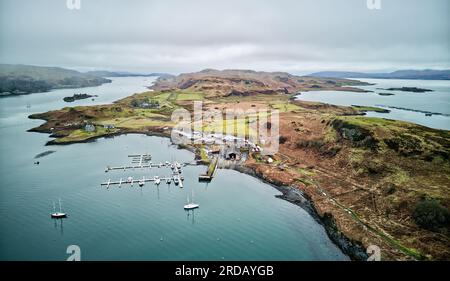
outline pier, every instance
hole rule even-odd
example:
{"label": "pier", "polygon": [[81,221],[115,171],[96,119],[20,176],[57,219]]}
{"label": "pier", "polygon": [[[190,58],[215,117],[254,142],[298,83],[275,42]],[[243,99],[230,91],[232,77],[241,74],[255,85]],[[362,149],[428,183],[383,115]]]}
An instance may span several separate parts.
{"label": "pier", "polygon": [[110,179],[106,182],[101,183],[101,186],[106,186],[108,189],[110,185],[118,185],[120,188],[122,184],[130,184],[132,187],[134,183],[140,184],[148,182],[154,182],[158,180],[158,179],[162,182],[167,182],[165,183],[170,184],[173,180],[176,184],[177,179],[180,186],[181,187],[183,187],[182,181],[184,180],[184,177],[179,175],[172,175],[174,176],[160,177],[156,176],[154,177],[146,178],[145,176],[141,179],[135,179],[131,177],[129,177],[125,180],[121,177],[119,181],[111,181]]}
{"label": "pier", "polygon": [[107,166],[105,172],[107,172],[111,170],[120,170],[135,169],[152,168],[156,168],[169,167],[173,170],[179,171],[181,168],[181,164],[177,162],[170,163],[169,161],[162,162],[158,163],[152,163],[151,160],[152,159],[151,155],[147,154],[142,154],[138,155],[128,155],[128,157],[132,158],[131,163],[131,165],[125,166],[117,166],[115,167]]}
{"label": "pier", "polygon": [[218,162],[219,158],[216,158],[212,161],[211,161],[205,174],[200,174],[199,177],[199,181],[203,181],[210,182],[214,176],[215,173],[218,165]]}
{"label": "pier", "polygon": [[142,187],[147,182],[153,182],[158,185],[164,182],[167,184],[173,183],[183,189],[183,185],[184,177],[180,174],[182,173],[181,166],[183,165],[176,161],[172,163],[168,161],[157,163],[151,163],[152,156],[148,154],[136,154],[127,156],[131,159],[131,164],[122,166],[107,166],[105,172],[113,170],[123,170],[123,171],[131,169],[158,168],[169,168],[173,171],[170,176],[156,176],[146,177],[144,176],[140,179],[136,179],[132,177],[122,178],[119,180],[112,181],[110,178],[108,181],[101,183],[101,186],[106,186],[107,190],[111,185],[117,185],[120,187],[124,184],[130,184],[132,187],[135,183]]}
{"label": "pier", "polygon": [[170,164],[162,163],[151,163],[151,162],[148,164],[144,164],[129,166],[119,166],[115,167],[107,166],[105,172],[107,172],[111,170],[120,170],[135,169],[139,169],[150,168],[148,169],[155,168],[159,168],[166,167],[170,166]]}

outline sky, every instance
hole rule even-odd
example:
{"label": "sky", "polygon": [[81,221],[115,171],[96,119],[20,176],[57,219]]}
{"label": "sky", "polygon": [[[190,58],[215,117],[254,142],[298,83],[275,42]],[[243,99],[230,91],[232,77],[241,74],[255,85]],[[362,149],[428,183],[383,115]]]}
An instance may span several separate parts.
{"label": "sky", "polygon": [[369,0],[381,3],[380,9],[369,9],[368,0],[226,0],[70,0],[81,2],[80,9],[70,9],[66,0],[0,0],[0,63],[25,64],[67,67],[82,70],[107,70],[141,72],[160,72],[177,73],[198,71],[206,68],[225,69],[251,69],[265,71],[285,71],[295,74],[302,74],[327,70],[364,71],[391,71],[401,69],[450,69],[450,0]]}

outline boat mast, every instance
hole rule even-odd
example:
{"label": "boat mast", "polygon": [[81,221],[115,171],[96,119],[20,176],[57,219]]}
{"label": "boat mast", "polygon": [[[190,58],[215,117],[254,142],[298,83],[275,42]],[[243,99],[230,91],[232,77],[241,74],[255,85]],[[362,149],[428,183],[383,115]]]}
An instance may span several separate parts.
{"label": "boat mast", "polygon": [[60,213],[62,213],[61,200],[59,197],[59,203]]}
{"label": "boat mast", "polygon": [[55,214],[56,210],[55,203],[53,200],[53,211]]}

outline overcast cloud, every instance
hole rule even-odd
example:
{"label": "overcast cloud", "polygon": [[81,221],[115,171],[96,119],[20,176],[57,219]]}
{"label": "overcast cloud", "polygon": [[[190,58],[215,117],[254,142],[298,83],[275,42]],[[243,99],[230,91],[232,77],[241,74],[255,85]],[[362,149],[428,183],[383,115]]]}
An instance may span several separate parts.
{"label": "overcast cloud", "polygon": [[450,68],[450,0],[381,0],[382,10],[368,10],[365,0],[238,0],[234,1],[198,0],[165,0],[161,1],[115,0],[81,0],[81,10],[68,10],[65,0],[0,0],[0,62],[60,66],[84,70],[99,69],[174,73],[196,71],[206,68],[240,68],[271,71],[287,71],[293,73],[304,73],[321,70],[362,70],[366,71],[431,68]]}

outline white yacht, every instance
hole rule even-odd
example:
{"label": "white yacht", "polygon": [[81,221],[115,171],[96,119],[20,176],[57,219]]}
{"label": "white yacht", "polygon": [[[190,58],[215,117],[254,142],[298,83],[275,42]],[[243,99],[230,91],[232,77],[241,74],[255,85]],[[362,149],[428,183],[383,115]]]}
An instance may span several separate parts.
{"label": "white yacht", "polygon": [[62,213],[61,201],[59,198],[59,212],[56,212],[55,202],[53,202],[53,213],[51,213],[51,218],[59,219],[62,218],[66,218],[67,216],[67,214],[63,212]]}
{"label": "white yacht", "polygon": [[159,185],[161,181],[161,179],[157,176],[154,177],[155,183],[157,185]]}
{"label": "white yacht", "polygon": [[199,204],[193,203],[193,198],[194,194],[192,189],[192,193],[191,196],[192,202],[189,201],[189,197],[187,197],[187,203],[188,204],[184,205],[184,209],[187,210],[192,210],[198,208],[199,208]]}

